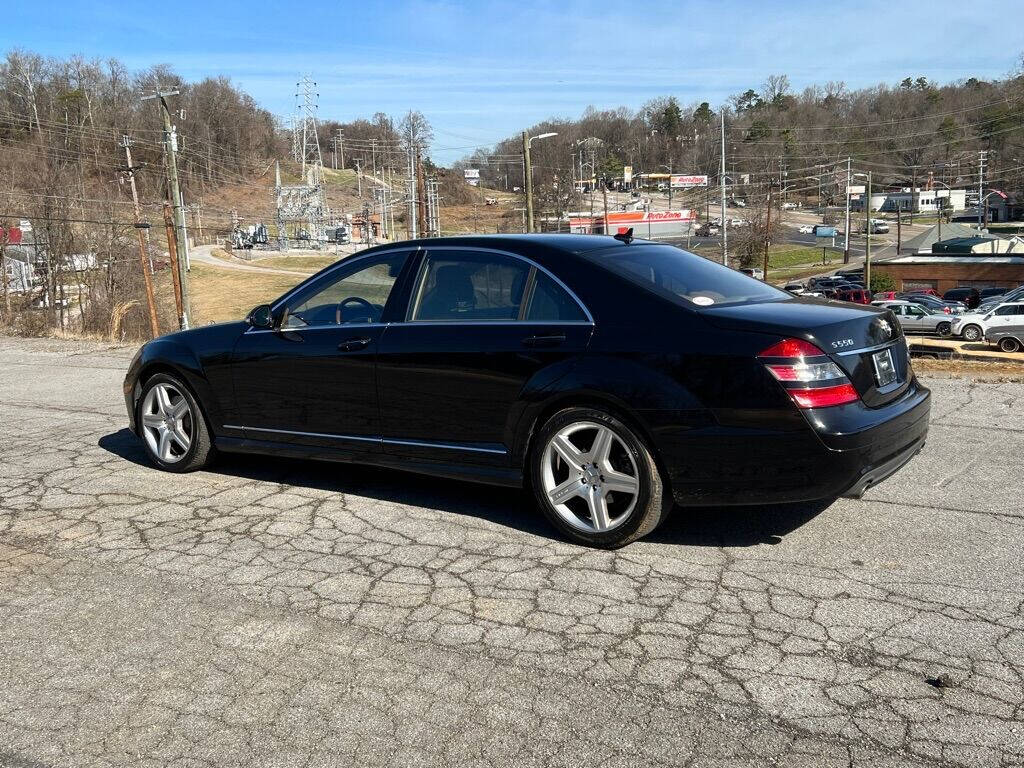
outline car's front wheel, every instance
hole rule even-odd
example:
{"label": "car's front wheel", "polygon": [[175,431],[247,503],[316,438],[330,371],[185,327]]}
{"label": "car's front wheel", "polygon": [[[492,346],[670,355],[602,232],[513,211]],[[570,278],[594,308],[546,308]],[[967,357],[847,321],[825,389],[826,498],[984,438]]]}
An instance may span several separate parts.
{"label": "car's front wheel", "polygon": [[151,377],[145,382],[138,408],[138,428],[147,453],[154,464],[165,471],[180,472],[192,471],[206,466],[213,457],[214,449],[201,408],[189,389],[177,377],[161,373]]}
{"label": "car's front wheel", "polygon": [[945,321],[939,323],[936,327],[936,331],[938,335],[942,336],[946,336],[950,335],[951,331],[951,323]]}
{"label": "car's front wheel", "polygon": [[963,338],[969,342],[974,342],[979,341],[982,335],[982,331],[980,327],[972,324],[965,327],[962,332]]}
{"label": "car's front wheel", "polygon": [[538,503],[549,520],[567,537],[585,545],[610,548],[622,546],[653,532],[671,509],[672,499],[651,452],[640,437],[618,418],[601,410],[577,407],[563,410],[553,415],[540,429],[531,456],[532,487]]}

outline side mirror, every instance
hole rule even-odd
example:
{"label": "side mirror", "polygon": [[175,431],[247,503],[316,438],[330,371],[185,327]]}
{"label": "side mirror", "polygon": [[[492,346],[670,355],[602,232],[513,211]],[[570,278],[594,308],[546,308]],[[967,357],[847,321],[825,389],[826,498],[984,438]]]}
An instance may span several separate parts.
{"label": "side mirror", "polygon": [[274,324],[273,314],[270,305],[263,304],[258,306],[251,311],[246,318],[246,322],[254,328],[261,329],[272,329]]}

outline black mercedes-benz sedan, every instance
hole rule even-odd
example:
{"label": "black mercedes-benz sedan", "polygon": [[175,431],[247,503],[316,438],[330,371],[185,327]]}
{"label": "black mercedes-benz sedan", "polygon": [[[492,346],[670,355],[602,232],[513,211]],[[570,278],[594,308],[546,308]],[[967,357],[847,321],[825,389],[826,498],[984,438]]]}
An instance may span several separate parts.
{"label": "black mercedes-benz sedan", "polygon": [[654,530],[672,507],[769,503],[859,495],[907,463],[925,445],[931,393],[916,380],[899,324],[887,310],[792,295],[671,245],[603,236],[527,235],[446,238],[385,245],[349,256],[311,277],[270,305],[256,306],[245,320],[171,334],[145,344],[131,364],[123,388],[131,425],[157,467],[176,473],[206,467],[217,451],[264,453],[381,465],[422,473],[530,489],[540,509],[564,535],[586,545],[620,547]]}

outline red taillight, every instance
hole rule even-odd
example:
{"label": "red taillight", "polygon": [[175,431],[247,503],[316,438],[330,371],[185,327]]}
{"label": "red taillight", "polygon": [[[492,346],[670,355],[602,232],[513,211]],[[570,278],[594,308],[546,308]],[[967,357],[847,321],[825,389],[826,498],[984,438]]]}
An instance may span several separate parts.
{"label": "red taillight", "polygon": [[859,399],[859,395],[843,371],[817,346],[801,339],[789,338],[781,341],[764,350],[759,356],[772,376],[780,382],[800,408],[822,408],[853,402]]}
{"label": "red taillight", "polygon": [[840,405],[856,401],[860,397],[850,383],[835,386],[811,389],[789,389],[789,393],[800,408],[819,408]]}
{"label": "red taillight", "polygon": [[824,354],[819,348],[809,342],[800,339],[790,338],[779,342],[760,353],[759,357],[769,357],[788,358],[808,356],[820,356]]}

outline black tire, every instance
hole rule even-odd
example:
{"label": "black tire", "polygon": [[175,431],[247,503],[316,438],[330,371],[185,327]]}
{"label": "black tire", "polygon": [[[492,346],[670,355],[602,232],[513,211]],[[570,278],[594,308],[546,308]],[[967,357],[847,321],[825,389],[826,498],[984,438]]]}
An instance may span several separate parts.
{"label": "black tire", "polygon": [[[157,373],[145,381],[136,409],[136,421],[146,454],[155,466],[164,471],[176,473],[192,472],[207,467],[216,457],[216,449],[213,444],[204,411],[188,386],[178,377],[164,373]],[[190,422],[191,439],[189,448],[176,461],[170,462],[162,460],[153,450],[145,436],[142,412],[148,393],[159,384],[168,384],[177,389],[188,403],[191,415]]]}
{"label": "black tire", "polygon": [[[531,488],[537,504],[550,522],[568,539],[587,546],[611,549],[621,547],[653,532],[667,516],[673,505],[671,493],[646,442],[631,428],[618,418],[605,411],[588,407],[571,407],[555,413],[538,430],[528,459]],[[580,422],[594,423],[609,428],[629,453],[635,465],[638,484],[636,500],[626,518],[607,531],[597,532],[583,531],[567,522],[554,507],[544,491],[543,475],[546,447],[553,436],[564,428]]]}
{"label": "black tire", "polygon": [[1020,343],[1016,338],[1010,337],[1005,337],[999,340],[999,349],[1004,352],[1009,353],[1014,353],[1019,351],[1021,347]]}
{"label": "black tire", "polygon": [[962,331],[962,335],[965,341],[972,342],[979,341],[982,337],[982,331],[979,325],[971,324],[964,327]]}
{"label": "black tire", "polygon": [[936,333],[940,336],[949,336],[951,333],[951,323],[947,321],[948,322],[940,322],[936,327]]}

